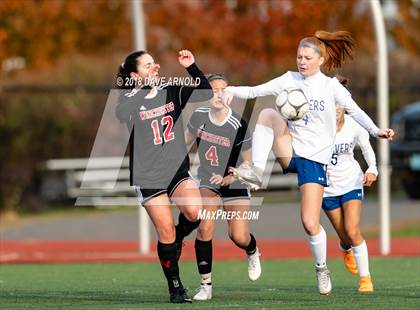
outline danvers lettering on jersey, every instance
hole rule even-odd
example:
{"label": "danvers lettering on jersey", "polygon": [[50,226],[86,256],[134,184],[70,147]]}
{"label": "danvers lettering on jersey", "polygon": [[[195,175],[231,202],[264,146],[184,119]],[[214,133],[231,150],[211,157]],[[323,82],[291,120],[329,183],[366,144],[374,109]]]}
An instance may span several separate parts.
{"label": "danvers lettering on jersey", "polygon": [[353,152],[354,145],[353,142],[347,142],[345,143],[335,144],[333,153],[335,154],[348,153]]}
{"label": "danvers lettering on jersey", "polygon": [[309,110],[312,111],[321,111],[321,112],[325,110],[325,101],[323,100],[310,99],[309,102]]}

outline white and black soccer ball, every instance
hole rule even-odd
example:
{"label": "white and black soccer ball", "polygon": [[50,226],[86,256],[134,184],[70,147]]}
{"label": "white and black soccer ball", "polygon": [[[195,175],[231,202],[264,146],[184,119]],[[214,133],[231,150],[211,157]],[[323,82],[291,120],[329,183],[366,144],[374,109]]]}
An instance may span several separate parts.
{"label": "white and black soccer ball", "polygon": [[276,99],[276,105],[277,109],[283,118],[288,120],[295,121],[301,119],[306,113],[309,109],[309,103],[303,91],[299,88],[295,87],[290,87],[292,88],[287,88],[282,91]]}

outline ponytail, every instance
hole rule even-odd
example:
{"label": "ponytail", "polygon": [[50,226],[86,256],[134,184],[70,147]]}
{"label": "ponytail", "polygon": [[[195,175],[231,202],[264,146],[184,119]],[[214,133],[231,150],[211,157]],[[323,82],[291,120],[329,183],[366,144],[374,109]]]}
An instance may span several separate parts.
{"label": "ponytail", "polygon": [[338,31],[332,33],[320,30],[315,33],[315,37],[323,43],[325,47],[325,61],[324,66],[328,72],[329,71],[336,68],[340,68],[348,60],[353,59],[354,51],[354,41],[350,33],[346,31]]}
{"label": "ponytail", "polygon": [[325,58],[325,61],[323,65],[326,70],[330,71],[334,69],[339,68],[348,60],[353,59],[354,51],[354,40],[349,32],[345,31],[329,32],[320,30],[315,32],[314,36],[305,38],[300,41],[300,46],[306,46],[313,47],[314,50],[318,52],[321,56]]}
{"label": "ponytail", "polygon": [[137,67],[138,63],[137,59],[141,56],[147,53],[146,51],[137,51],[128,55],[118,68],[116,79],[116,88],[121,89],[129,89],[134,88],[132,83],[129,82],[131,78],[131,73],[133,72],[137,73]]}

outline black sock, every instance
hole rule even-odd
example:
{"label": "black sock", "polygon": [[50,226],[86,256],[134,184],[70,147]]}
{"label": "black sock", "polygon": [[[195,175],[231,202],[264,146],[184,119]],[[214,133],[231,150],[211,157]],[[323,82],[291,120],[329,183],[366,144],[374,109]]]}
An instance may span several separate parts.
{"label": "black sock", "polygon": [[212,267],[212,240],[207,241],[203,241],[196,239],[195,242],[195,249],[197,266],[200,274],[206,274],[211,273]]}
{"label": "black sock", "polygon": [[251,255],[255,253],[256,251],[256,241],[255,237],[251,234],[250,235],[251,239],[249,244],[248,245],[245,249],[245,250],[248,255]]}
{"label": "black sock", "polygon": [[181,214],[180,212],[178,220],[179,219],[178,225],[176,225],[176,241],[177,243],[181,243],[183,241],[184,237],[188,236],[191,232],[199,226],[200,222],[200,220],[198,220],[194,222],[189,221],[182,212]]}
{"label": "black sock", "polygon": [[165,244],[158,241],[157,250],[159,258],[163,271],[168,283],[168,288],[171,293],[176,287],[182,287],[181,281],[179,277],[179,270],[177,258],[177,252],[178,246],[175,242],[170,244]]}

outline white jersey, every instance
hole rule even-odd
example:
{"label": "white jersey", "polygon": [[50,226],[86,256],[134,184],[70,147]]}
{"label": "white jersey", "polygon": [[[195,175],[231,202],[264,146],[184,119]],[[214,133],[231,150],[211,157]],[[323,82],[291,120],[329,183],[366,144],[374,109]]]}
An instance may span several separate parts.
{"label": "white jersey", "polygon": [[339,196],[356,189],[363,189],[363,173],[358,162],[355,160],[353,151],[356,144],[359,146],[368,165],[367,173],[368,172],[378,175],[376,164],[376,159],[375,154],[369,142],[369,133],[365,130],[350,117],[344,114],[344,123],[342,128],[337,134],[334,142],[333,153],[331,161],[328,165],[327,170],[328,182],[329,186],[324,188],[324,197],[330,197]]}
{"label": "white jersey", "polygon": [[297,87],[303,90],[310,104],[310,109],[301,120],[288,122],[294,151],[298,156],[324,164],[328,164],[332,154],[332,148],[336,131],[336,118],[335,103],[337,102],[345,108],[349,114],[359,122],[371,135],[376,136],[379,130],[366,113],[361,110],[351,97],[351,95],[345,87],[343,87],[337,79],[328,77],[321,72],[309,77],[304,78],[299,72],[293,72],[289,71],[281,76],[263,84],[253,87],[234,87],[230,86],[225,89],[235,96],[244,99],[266,96],[271,95],[278,96],[282,90],[291,87]]}

